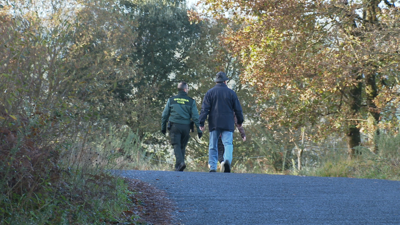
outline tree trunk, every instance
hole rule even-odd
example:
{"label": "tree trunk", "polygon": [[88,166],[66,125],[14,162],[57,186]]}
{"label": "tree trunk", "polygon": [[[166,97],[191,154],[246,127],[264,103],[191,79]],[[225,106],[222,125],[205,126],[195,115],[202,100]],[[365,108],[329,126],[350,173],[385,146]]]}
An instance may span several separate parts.
{"label": "tree trunk", "polygon": [[[380,116],[380,112],[375,103],[374,104],[374,100],[378,95],[378,89],[376,81],[377,71],[377,66],[370,63],[368,63],[363,67],[367,69],[364,71],[365,79],[365,92],[366,96],[367,110],[373,119],[369,121],[368,128],[369,136],[371,136],[373,147],[371,150],[372,152],[377,153],[378,149],[377,143],[375,143],[374,136],[379,134],[379,131],[376,125],[379,123]],[[375,24],[379,23],[377,15],[379,10],[379,6],[380,0],[364,0],[365,7],[363,13],[364,26],[367,30],[372,31],[370,30],[376,29]]]}
{"label": "tree trunk", "polygon": [[302,168],[302,160],[303,148],[299,149],[298,149],[297,155],[298,161],[298,170],[299,172]]}
{"label": "tree trunk", "polygon": [[361,142],[360,130],[356,127],[350,127],[348,132],[347,135],[348,154],[350,159],[354,158],[354,156],[359,155],[362,153],[354,148],[358,146],[359,146]]}
{"label": "tree trunk", "polygon": [[298,158],[298,170],[300,171],[302,168],[302,155],[304,151],[305,145],[304,141],[305,139],[305,127],[302,127],[301,130],[301,135],[302,139],[301,148],[298,148],[297,156]]}
{"label": "tree trunk", "polygon": [[[369,71],[371,65],[366,65],[368,69],[367,73],[358,71],[359,74],[357,78],[356,77],[357,82],[350,91],[350,107],[355,118],[357,118],[356,115],[360,113],[361,106],[362,100],[362,81],[364,75],[365,77],[365,85],[367,102],[368,110],[377,122],[379,118],[379,112],[377,115],[376,106],[373,101],[377,95],[377,88],[375,79],[376,75],[375,70]],[[355,150],[355,147],[360,145],[361,141],[360,131],[357,120],[353,120],[348,124],[347,141],[349,158],[352,158],[356,155],[362,154],[360,151]],[[364,22],[363,26],[368,29],[370,29],[370,26],[377,22],[377,10],[379,9],[378,5],[380,1],[378,0],[364,0],[363,20]],[[353,28],[358,27],[354,21]],[[356,33],[353,33],[354,36],[360,36]],[[363,40],[362,36],[360,40]]]}
{"label": "tree trunk", "polygon": [[[349,158],[351,159],[356,155],[360,154],[360,152],[355,150],[354,147],[359,146],[361,142],[360,131],[357,120],[351,120],[348,125],[347,139],[348,149]],[[350,91],[349,100],[349,105],[352,111],[354,117],[356,118],[359,113],[361,108],[362,96],[362,76],[358,75],[356,79],[357,81],[356,83]]]}
{"label": "tree trunk", "polygon": [[379,129],[378,131],[377,124],[379,123],[380,115],[380,111],[377,107],[374,101],[378,94],[378,88],[376,82],[376,71],[374,67],[373,66],[369,73],[365,75],[365,83],[366,87],[365,88],[368,111],[371,117],[372,117],[368,125],[368,126],[373,129],[368,129],[370,133],[374,147],[373,146],[372,152],[377,153],[378,149],[377,144],[373,141],[373,137],[378,134],[379,134]]}

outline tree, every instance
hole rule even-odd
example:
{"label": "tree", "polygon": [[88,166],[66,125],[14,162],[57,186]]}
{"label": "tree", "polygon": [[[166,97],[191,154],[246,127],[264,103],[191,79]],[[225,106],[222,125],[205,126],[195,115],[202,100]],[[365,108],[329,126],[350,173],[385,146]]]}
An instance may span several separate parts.
{"label": "tree", "polygon": [[65,90],[73,89],[74,94],[81,100],[92,107],[92,112],[100,115],[100,117],[114,123],[125,124],[132,111],[132,107],[122,103],[124,99],[119,98],[118,93],[118,85],[131,78],[136,75],[137,68],[136,64],[128,59],[128,55],[135,50],[133,44],[137,38],[134,31],[136,23],[129,18],[124,12],[125,8],[119,5],[119,1],[106,0],[104,1],[84,1],[80,2],[80,7],[73,17],[74,24],[68,35],[69,47],[64,54],[64,62],[62,65],[67,71]]}
{"label": "tree", "polygon": [[134,21],[135,25],[130,33],[124,35],[131,35],[137,37],[130,44],[132,49],[126,57],[126,60],[135,65],[135,74],[119,81],[116,88],[115,93],[124,103],[134,105],[136,109],[132,114],[128,123],[134,130],[139,129],[142,137],[145,132],[153,133],[159,129],[159,117],[162,111],[162,107],[165,103],[167,98],[173,95],[176,91],[177,84],[181,76],[188,70],[186,63],[190,47],[195,44],[199,30],[199,26],[195,24],[191,24],[187,15],[185,1],[179,0],[174,1],[150,0],[134,0],[130,1],[121,1],[121,5],[124,9],[130,21]]}
{"label": "tree", "polygon": [[315,128],[313,138],[317,140],[326,137],[332,132],[340,132],[347,135],[348,152],[351,157],[357,154],[356,147],[361,144],[360,129],[376,132],[379,126],[390,127],[397,122],[396,113],[396,104],[399,100],[398,90],[400,34],[398,24],[400,15],[395,3],[387,1],[308,1],[302,0],[276,1],[265,0],[257,1],[240,1],[204,0],[208,10],[216,17],[223,17],[243,26],[238,30],[229,29],[225,30],[225,41],[230,47],[231,52],[240,58],[244,68],[241,80],[256,87],[262,99],[260,106],[265,109],[263,116],[268,122],[268,126],[280,125],[297,129],[310,124]]}
{"label": "tree", "polygon": [[100,117],[112,122],[121,124],[128,111],[112,93],[115,88],[116,82],[132,74],[122,59],[125,55],[125,49],[132,37],[125,34],[126,30],[131,28],[130,23],[124,21],[126,15],[121,12],[116,2],[111,1],[88,1],[80,2],[77,10],[73,11],[68,1],[19,2],[13,7],[7,5],[2,10],[2,34],[0,38],[2,52],[0,59],[2,63],[0,80],[4,91],[0,96],[1,101],[0,105],[8,114],[21,116],[21,118],[36,118],[38,113],[46,121],[41,121],[42,125],[48,123],[52,124],[49,134],[42,136],[48,138],[63,138],[77,134],[66,128],[76,125],[78,127],[82,122],[95,121]]}

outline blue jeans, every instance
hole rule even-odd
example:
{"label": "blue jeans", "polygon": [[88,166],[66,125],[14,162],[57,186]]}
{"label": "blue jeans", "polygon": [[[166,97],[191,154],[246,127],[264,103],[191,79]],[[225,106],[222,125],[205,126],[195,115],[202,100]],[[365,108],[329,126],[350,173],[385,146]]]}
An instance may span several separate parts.
{"label": "blue jeans", "polygon": [[218,157],[218,138],[221,134],[221,138],[224,145],[225,150],[224,155],[224,161],[228,160],[231,165],[232,160],[233,148],[233,132],[229,131],[218,130],[214,130],[210,132],[209,147],[209,162],[210,170],[215,170],[217,169]]}

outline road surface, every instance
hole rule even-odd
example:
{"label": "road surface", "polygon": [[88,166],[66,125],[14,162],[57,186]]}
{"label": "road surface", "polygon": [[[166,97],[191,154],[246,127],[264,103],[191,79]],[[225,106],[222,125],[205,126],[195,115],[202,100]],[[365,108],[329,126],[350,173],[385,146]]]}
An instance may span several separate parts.
{"label": "road surface", "polygon": [[368,179],[340,178],[310,177],[260,174],[190,172],[126,170],[117,172],[120,176],[141,180],[167,192],[170,199],[176,203],[177,208],[176,212],[177,224],[198,225],[227,224],[231,225],[256,224],[303,224],[307,225],[316,224],[363,224],[400,224],[400,181],[395,181]]}

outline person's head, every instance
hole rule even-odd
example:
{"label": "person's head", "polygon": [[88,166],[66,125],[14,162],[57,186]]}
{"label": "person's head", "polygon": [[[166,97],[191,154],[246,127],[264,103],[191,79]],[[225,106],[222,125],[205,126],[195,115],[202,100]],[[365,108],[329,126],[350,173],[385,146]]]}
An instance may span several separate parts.
{"label": "person's head", "polygon": [[179,83],[178,86],[178,91],[186,91],[184,92],[188,93],[188,88],[189,90],[188,85],[186,82],[183,81]]}
{"label": "person's head", "polygon": [[226,85],[226,81],[229,80],[229,79],[224,72],[221,71],[217,73],[216,76],[215,82],[218,83],[225,83]]}

